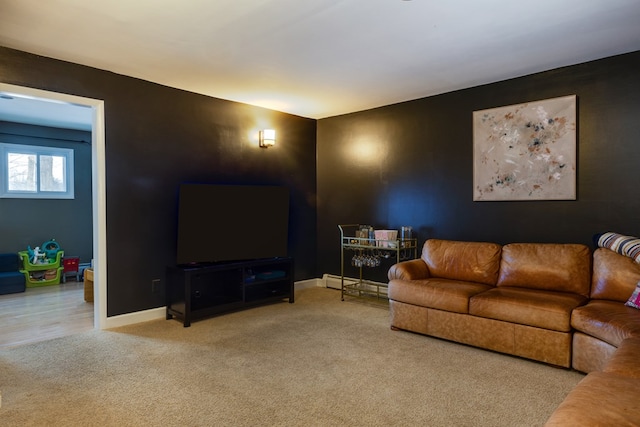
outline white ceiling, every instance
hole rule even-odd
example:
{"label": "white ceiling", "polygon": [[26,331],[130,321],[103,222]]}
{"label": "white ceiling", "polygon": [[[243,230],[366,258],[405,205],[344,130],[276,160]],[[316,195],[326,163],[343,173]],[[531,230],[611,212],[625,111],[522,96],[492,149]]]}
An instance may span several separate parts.
{"label": "white ceiling", "polygon": [[410,0],[0,0],[0,45],[107,70],[211,96],[248,103],[316,119],[438,94],[619,54],[640,50],[640,0]]}
{"label": "white ceiling", "polygon": [[89,131],[92,129],[92,111],[90,107],[82,106],[45,99],[19,95],[14,93],[0,91],[0,120],[12,122],[35,124],[37,125]]}

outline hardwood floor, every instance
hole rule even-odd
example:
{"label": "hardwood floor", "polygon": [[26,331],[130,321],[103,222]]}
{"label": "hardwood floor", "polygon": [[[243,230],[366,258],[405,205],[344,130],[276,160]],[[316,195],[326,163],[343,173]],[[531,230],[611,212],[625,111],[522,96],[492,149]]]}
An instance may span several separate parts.
{"label": "hardwood floor", "polygon": [[0,323],[1,327],[0,338],[0,349],[75,334],[93,329],[94,304],[84,302],[84,287],[83,282],[68,281],[57,285],[35,288],[29,288],[23,293],[0,295]]}

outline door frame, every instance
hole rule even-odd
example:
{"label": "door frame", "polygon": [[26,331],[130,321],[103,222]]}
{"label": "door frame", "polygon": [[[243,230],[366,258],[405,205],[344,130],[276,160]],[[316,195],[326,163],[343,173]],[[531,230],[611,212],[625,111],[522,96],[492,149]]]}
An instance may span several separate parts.
{"label": "door frame", "polygon": [[30,97],[46,99],[88,107],[92,109],[91,151],[92,155],[92,204],[94,283],[94,328],[101,329],[107,329],[107,255],[106,220],[106,174],[104,100],[102,100],[60,93],[3,83],[0,82],[0,91]]}

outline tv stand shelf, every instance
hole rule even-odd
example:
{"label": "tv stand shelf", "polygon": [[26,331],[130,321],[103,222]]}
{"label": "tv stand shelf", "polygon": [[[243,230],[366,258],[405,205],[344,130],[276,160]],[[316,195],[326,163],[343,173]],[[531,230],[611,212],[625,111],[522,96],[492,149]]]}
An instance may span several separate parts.
{"label": "tv stand shelf", "polygon": [[172,266],[167,268],[167,304],[166,319],[178,318],[182,320],[184,327],[189,327],[192,320],[217,314],[239,310],[259,305],[288,299],[290,304],[294,302],[293,262],[292,258],[274,258],[246,261],[228,262],[197,266]]}

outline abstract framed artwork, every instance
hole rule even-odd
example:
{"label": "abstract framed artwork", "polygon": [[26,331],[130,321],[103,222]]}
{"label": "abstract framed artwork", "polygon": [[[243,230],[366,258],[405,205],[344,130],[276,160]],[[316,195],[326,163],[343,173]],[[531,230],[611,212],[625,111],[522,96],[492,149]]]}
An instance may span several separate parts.
{"label": "abstract framed artwork", "polygon": [[474,192],[473,201],[542,200],[576,200],[576,95],[483,110],[473,112]]}

